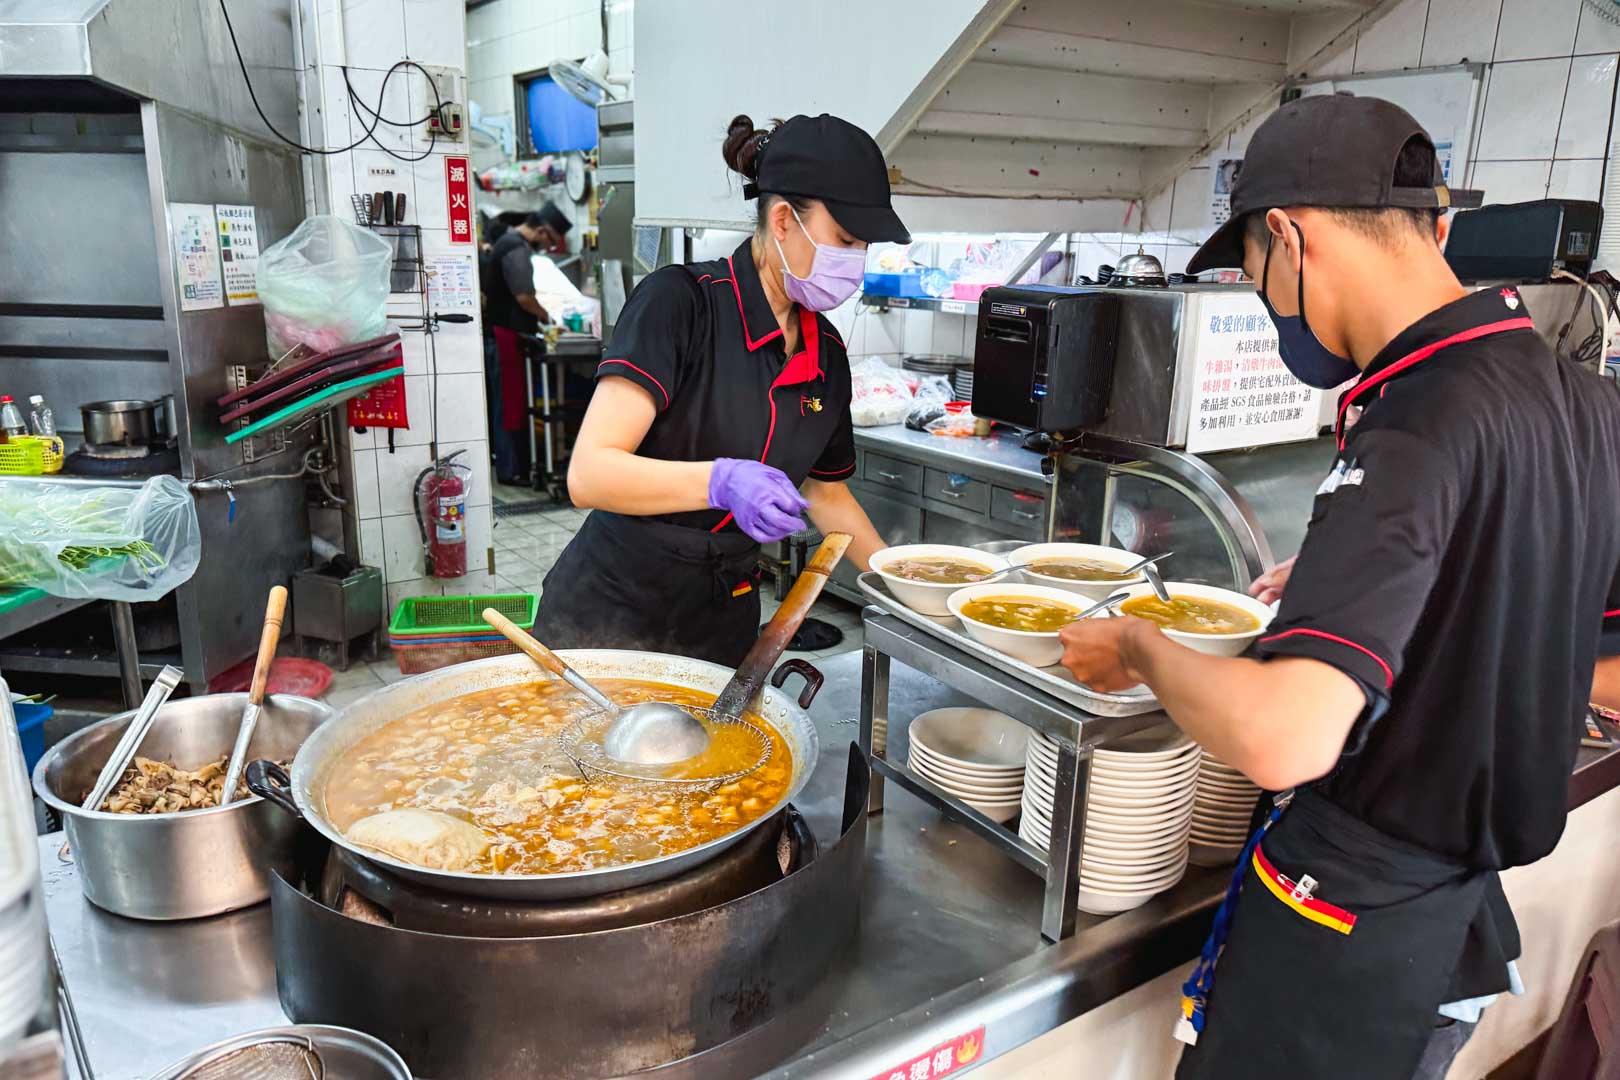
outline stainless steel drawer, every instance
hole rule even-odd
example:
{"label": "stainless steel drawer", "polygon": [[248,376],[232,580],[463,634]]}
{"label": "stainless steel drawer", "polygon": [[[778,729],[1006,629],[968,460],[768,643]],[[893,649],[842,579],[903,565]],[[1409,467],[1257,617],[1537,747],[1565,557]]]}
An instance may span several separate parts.
{"label": "stainless steel drawer", "polygon": [[1015,490],[997,486],[992,489],[990,515],[993,519],[1011,524],[1021,531],[1028,530],[1038,534],[1043,530],[1046,516],[1046,500],[1044,494]]}
{"label": "stainless steel drawer", "polygon": [[990,500],[990,484],[965,475],[929,467],[925,470],[924,497],[956,506],[964,510],[988,515]]}
{"label": "stainless steel drawer", "polygon": [[871,452],[866,452],[863,476],[866,481],[915,493],[922,489],[924,468],[919,464]]}

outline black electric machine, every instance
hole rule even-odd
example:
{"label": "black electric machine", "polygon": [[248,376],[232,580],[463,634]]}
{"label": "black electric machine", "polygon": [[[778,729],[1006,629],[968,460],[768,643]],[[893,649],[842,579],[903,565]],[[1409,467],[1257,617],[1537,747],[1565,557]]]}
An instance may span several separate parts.
{"label": "black electric machine", "polygon": [[1120,304],[1118,296],[1107,291],[1030,285],[987,289],[980,298],[975,353],[972,409],[975,416],[1044,432],[1070,432],[1100,424],[1107,415],[1118,339]]}
{"label": "black electric machine", "polygon": [[1458,213],[1452,223],[1444,255],[1459,279],[1470,282],[1504,280],[1528,282],[1551,282],[1554,270],[1562,269],[1581,277],[1589,275],[1595,254],[1603,215],[1600,203],[1589,201],[1550,199],[1491,206]]}

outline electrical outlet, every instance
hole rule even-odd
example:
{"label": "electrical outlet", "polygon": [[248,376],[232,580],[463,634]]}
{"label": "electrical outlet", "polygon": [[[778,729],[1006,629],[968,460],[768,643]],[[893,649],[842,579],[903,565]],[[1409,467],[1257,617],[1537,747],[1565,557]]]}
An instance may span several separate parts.
{"label": "electrical outlet", "polygon": [[436,131],[440,139],[460,140],[465,124],[463,108],[460,104],[446,101],[442,106],[438,113],[429,118],[427,126],[430,131]]}
{"label": "electrical outlet", "polygon": [[432,78],[440,106],[438,112],[434,112],[434,92],[421,84],[422,72],[413,68],[409,71],[414,77],[413,94],[420,92],[426,95],[418,115],[429,114],[428,121],[417,130],[421,141],[460,142],[465,138],[465,103],[467,99],[467,87],[465,74],[462,69],[424,64],[423,70]]}

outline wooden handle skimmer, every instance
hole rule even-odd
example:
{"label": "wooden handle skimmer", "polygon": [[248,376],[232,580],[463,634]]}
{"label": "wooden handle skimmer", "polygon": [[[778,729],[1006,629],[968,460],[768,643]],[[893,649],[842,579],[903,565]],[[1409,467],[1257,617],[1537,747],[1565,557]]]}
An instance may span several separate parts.
{"label": "wooden handle skimmer", "polygon": [[849,534],[831,533],[826,535],[815,554],[757,640],[737,668],[735,674],[716,700],[714,710],[717,715],[738,718],[764,685],[772,669],[819,597],[832,571],[841,560],[853,539]]}
{"label": "wooden handle skimmer", "polygon": [[259,647],[249,692],[249,702],[255,705],[261,705],[265,695],[269,676],[279,643],[289,591],[284,586],[276,585],[270,589]]}

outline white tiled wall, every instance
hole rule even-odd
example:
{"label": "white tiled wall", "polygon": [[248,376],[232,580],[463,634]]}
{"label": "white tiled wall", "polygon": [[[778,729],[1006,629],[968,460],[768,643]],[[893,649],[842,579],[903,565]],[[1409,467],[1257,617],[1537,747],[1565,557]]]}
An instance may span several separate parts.
{"label": "white tiled wall", "polygon": [[[470,96],[489,117],[514,115],[515,76],[536,71],[560,58],[582,60],[600,49],[609,55],[609,77],[630,79],[633,65],[633,0],[496,0],[467,12],[467,66]],[[479,193],[479,205],[489,210],[532,209],[540,197],[551,198],[577,225],[585,211],[568,202],[560,185],[546,192]],[[481,169],[504,160],[499,146],[480,138],[474,145],[474,165]],[[569,238],[577,250],[577,233]]]}
{"label": "white tiled wall", "polygon": [[[1311,74],[1388,71],[1410,67],[1436,67],[1467,61],[1487,63],[1472,154],[1463,184],[1484,190],[1490,204],[1558,197],[1600,200],[1611,143],[1617,69],[1620,65],[1620,28],[1600,18],[1580,0],[1405,0],[1350,42],[1343,54],[1315,67]],[[1210,172],[1203,165],[1186,170],[1170,189],[1150,200],[1143,215],[1150,249],[1172,272],[1181,268],[1195,246],[1210,232]],[[1297,34],[1289,64],[1296,67],[1325,39]],[[1239,132],[1211,157],[1240,153],[1248,134]]]}
{"label": "white tiled wall", "polygon": [[[481,329],[473,325],[444,325],[431,341],[420,331],[401,329],[410,428],[395,432],[391,450],[386,431],[346,432],[344,531],[357,543],[360,561],[383,569],[391,608],[401,597],[472,591],[494,591],[495,579],[487,570],[492,521]],[[306,50],[312,137],[328,148],[347,146],[364,133],[360,116],[351,117],[341,67],[346,64],[357,95],[373,106],[387,70],[400,60],[465,70],[465,10],[462,0],[305,0],[305,19],[320,48]],[[405,162],[372,144],[324,159],[324,204],[348,216],[351,192],[402,191],[407,195],[407,222],[421,226],[424,254],[474,256],[471,246],[450,242],[445,186],[445,155],[466,155],[468,145],[439,143],[421,162]],[[468,576],[444,582],[425,576],[421,544],[410,495],[415,479],[431,460],[429,444],[436,414],[439,454],[465,450],[457,461],[473,469],[467,512]],[[425,76],[407,69],[388,81],[381,112],[391,119],[425,115],[433,101]],[[413,157],[427,149],[413,133],[383,125],[375,132],[384,146]],[[421,310],[418,296],[397,294],[390,299],[389,312],[414,323]]]}

